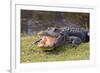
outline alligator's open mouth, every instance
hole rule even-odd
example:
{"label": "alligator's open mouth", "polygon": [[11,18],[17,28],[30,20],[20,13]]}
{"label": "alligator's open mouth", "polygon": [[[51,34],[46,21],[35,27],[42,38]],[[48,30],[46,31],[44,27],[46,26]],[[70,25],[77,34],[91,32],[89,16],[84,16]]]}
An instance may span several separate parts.
{"label": "alligator's open mouth", "polygon": [[38,35],[39,35],[41,39],[39,43],[38,41],[38,47],[43,47],[47,48],[48,47],[53,47],[57,41],[57,37],[56,36],[52,36],[48,34],[43,32],[39,32]]}

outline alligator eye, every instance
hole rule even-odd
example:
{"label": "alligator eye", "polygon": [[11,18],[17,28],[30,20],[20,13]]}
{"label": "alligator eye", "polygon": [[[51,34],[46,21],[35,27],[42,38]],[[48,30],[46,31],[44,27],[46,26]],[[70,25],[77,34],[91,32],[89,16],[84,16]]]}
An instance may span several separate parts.
{"label": "alligator eye", "polygon": [[53,31],[57,31],[56,27]]}
{"label": "alligator eye", "polygon": [[55,32],[60,30],[56,28],[55,28],[52,30]]}

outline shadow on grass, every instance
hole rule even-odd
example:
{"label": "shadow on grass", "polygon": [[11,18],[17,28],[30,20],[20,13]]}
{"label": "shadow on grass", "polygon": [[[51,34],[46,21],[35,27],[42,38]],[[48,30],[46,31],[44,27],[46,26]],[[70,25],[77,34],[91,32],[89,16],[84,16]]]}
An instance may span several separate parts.
{"label": "shadow on grass", "polygon": [[[67,45],[66,44],[65,45],[60,45],[59,47],[56,47],[56,48],[39,48],[35,44],[30,50],[31,53],[44,53],[48,55],[52,54],[52,55],[57,55],[63,53],[64,51],[67,51],[69,49],[77,48],[72,46],[71,44],[67,44]],[[34,46],[35,46],[35,49],[34,49]],[[40,51],[39,49],[41,49]],[[38,50],[37,50],[38,49]],[[43,49],[43,50],[42,50]]]}

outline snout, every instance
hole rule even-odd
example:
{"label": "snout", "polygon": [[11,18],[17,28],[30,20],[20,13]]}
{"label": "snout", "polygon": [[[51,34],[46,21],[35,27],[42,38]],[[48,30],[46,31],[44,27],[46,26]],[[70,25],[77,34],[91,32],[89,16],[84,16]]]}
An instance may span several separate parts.
{"label": "snout", "polygon": [[47,33],[43,31],[41,31],[37,33],[37,35],[42,36],[48,35],[47,34]]}

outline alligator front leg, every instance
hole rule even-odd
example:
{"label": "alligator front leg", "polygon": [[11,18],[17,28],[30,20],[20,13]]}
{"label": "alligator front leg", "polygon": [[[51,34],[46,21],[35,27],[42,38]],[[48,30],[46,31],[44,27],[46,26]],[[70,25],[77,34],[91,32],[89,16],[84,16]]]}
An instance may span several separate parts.
{"label": "alligator front leg", "polygon": [[77,45],[81,44],[82,40],[78,37],[74,36],[69,36],[68,40],[69,38],[69,43],[73,45],[71,46],[79,46]]}

